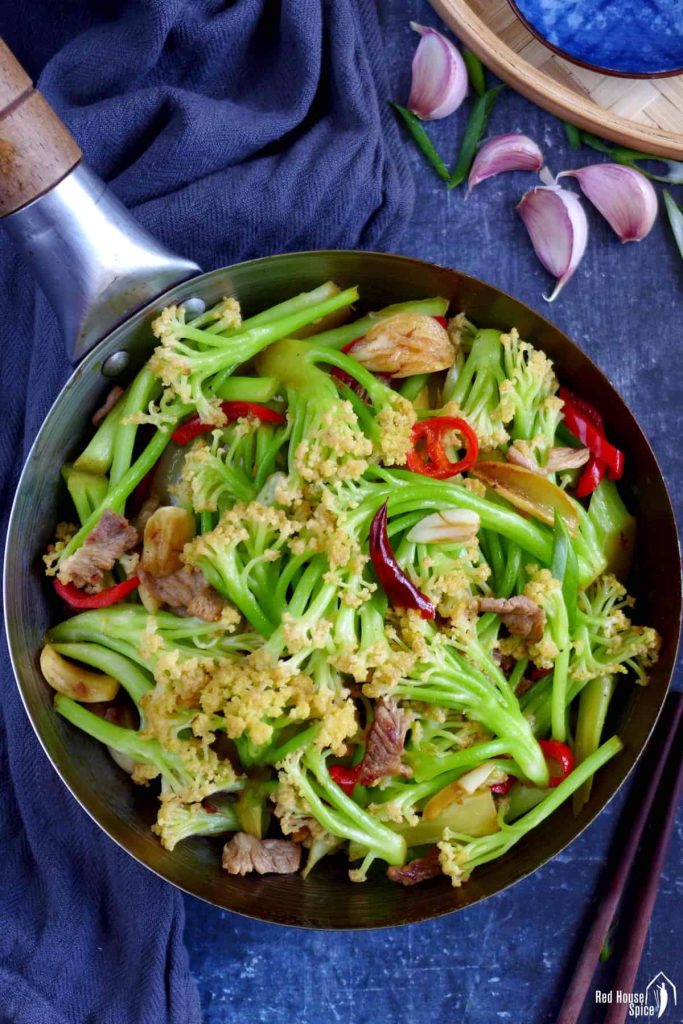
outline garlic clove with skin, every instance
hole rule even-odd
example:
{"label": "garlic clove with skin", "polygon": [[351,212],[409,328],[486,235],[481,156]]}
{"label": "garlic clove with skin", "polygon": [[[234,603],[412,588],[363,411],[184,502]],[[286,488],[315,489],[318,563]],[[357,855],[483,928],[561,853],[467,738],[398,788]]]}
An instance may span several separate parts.
{"label": "garlic clove with skin", "polygon": [[426,373],[433,373],[451,367],[455,360],[455,351],[447,330],[433,317],[414,313],[398,313],[381,320],[367,331],[365,335],[356,341],[349,351],[351,356],[372,372],[389,374],[394,377],[401,378]]}
{"label": "garlic clove with skin", "polygon": [[421,36],[412,64],[412,82],[407,108],[422,120],[435,120],[448,116],[460,107],[468,91],[468,76],[464,60],[455,46],[439,32],[411,21],[411,28]]}
{"label": "garlic clove with skin", "polygon": [[568,177],[576,178],[583,193],[608,222],[622,243],[642,240],[650,231],[657,216],[658,206],[657,194],[651,182],[641,173],[633,168],[614,163],[604,163],[561,172],[557,178]]}
{"label": "garlic clove with skin", "polygon": [[517,170],[540,171],[544,164],[543,154],[537,144],[529,137],[520,133],[507,133],[487,139],[478,150],[473,162],[468,179],[468,195],[476,185],[501,173]]}
{"label": "garlic clove with skin", "polygon": [[555,185],[536,187],[525,193],[517,207],[519,213],[529,234],[535,253],[543,265],[556,279],[556,285],[550,296],[544,296],[549,303],[555,300],[576,269],[584,254],[588,236],[588,224],[585,212],[577,196]]}

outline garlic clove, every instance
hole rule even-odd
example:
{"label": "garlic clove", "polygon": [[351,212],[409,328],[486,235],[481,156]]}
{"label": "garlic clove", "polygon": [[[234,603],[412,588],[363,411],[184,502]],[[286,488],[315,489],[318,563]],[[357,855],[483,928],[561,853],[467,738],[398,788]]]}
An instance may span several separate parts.
{"label": "garlic clove", "polygon": [[40,654],[40,668],[47,683],[55,690],[81,703],[95,703],[112,701],[117,695],[120,683],[112,677],[99,672],[90,671],[81,664],[63,657],[51,644],[45,644]]}
{"label": "garlic clove", "polygon": [[613,163],[604,163],[561,172],[557,178],[569,176],[576,178],[583,193],[607,221],[623,243],[642,240],[650,231],[656,218],[658,209],[657,195],[651,182],[641,173],[633,168]]}
{"label": "garlic clove", "polygon": [[466,509],[446,509],[426,516],[414,525],[406,537],[408,541],[414,543],[465,543],[471,541],[476,536],[480,526],[480,519],[477,513]]}
{"label": "garlic clove", "polygon": [[369,329],[365,335],[355,342],[349,354],[371,372],[388,374],[400,378],[439,371],[451,367],[455,360],[455,351],[447,330],[433,317],[414,313],[398,313],[381,320]]}
{"label": "garlic clove", "polygon": [[575,271],[585,251],[588,235],[588,225],[585,212],[577,196],[557,186],[539,186],[526,192],[517,207],[519,213],[529,234],[535,253],[543,265],[556,279],[556,285],[551,295],[543,297],[550,302],[554,301]]}
{"label": "garlic clove", "polygon": [[457,786],[469,795],[471,795],[484,784],[497,769],[496,763],[492,761],[483,762],[457,779]]}
{"label": "garlic clove", "polygon": [[460,107],[468,91],[468,76],[464,60],[455,46],[439,32],[411,21],[411,28],[420,34],[421,38],[412,61],[412,79],[408,108],[418,117],[424,120],[434,120],[448,116]]}
{"label": "garlic clove", "polygon": [[520,133],[508,133],[491,138],[485,141],[476,153],[468,179],[468,195],[475,186],[488,179],[501,173],[517,170],[540,171],[544,165],[544,158],[538,145],[529,137]]}

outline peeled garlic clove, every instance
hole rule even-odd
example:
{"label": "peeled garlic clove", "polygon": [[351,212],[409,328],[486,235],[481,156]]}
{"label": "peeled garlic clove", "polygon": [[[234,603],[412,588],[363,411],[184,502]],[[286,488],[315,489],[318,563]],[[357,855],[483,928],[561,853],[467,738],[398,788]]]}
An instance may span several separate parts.
{"label": "peeled garlic clove", "polygon": [[468,794],[471,795],[485,783],[493,773],[497,770],[497,766],[495,762],[490,761],[488,762],[483,762],[473,769],[461,776],[457,780],[457,786]]}
{"label": "peeled garlic clove", "polygon": [[550,296],[544,296],[549,302],[554,300],[575,271],[585,251],[588,234],[588,225],[585,212],[578,198],[572,193],[555,186],[539,186],[525,193],[517,208],[531,239],[535,253],[543,265],[557,280],[555,288]]}
{"label": "peeled garlic clove", "polygon": [[520,133],[509,133],[491,138],[484,142],[477,152],[468,179],[468,194],[477,185],[483,181],[504,172],[517,170],[540,171],[544,164],[544,158],[537,144],[529,137]]}
{"label": "peeled garlic clove", "polygon": [[185,545],[194,539],[196,532],[195,516],[187,510],[179,506],[161,506],[148,518],[144,530],[144,539],[141,563],[143,570],[153,576],[164,577],[183,568],[181,557]]}
{"label": "peeled garlic clove", "polygon": [[455,351],[446,329],[431,316],[412,313],[398,313],[381,320],[354,344],[349,354],[367,369],[377,373],[386,373],[398,378],[433,372],[449,368],[455,362]]}
{"label": "peeled garlic clove", "polygon": [[421,38],[412,62],[412,81],[408,107],[415,115],[424,120],[440,119],[453,113],[462,103],[468,92],[468,76],[464,60],[454,45],[436,30],[411,22],[411,28],[420,34]]}
{"label": "peeled garlic clove", "polygon": [[480,519],[477,513],[464,509],[446,509],[427,516],[414,525],[407,536],[407,541],[415,543],[466,543],[476,537],[480,524]]}
{"label": "peeled garlic clove", "polygon": [[641,173],[633,168],[613,163],[605,163],[562,172],[557,178],[568,176],[576,178],[583,193],[608,222],[623,243],[642,240],[650,232],[657,215],[658,206],[657,195],[651,182]]}
{"label": "peeled garlic clove", "polygon": [[90,671],[82,665],[66,659],[50,645],[46,644],[41,651],[40,660],[41,671],[48,684],[55,690],[81,703],[95,703],[112,701],[118,693],[120,683],[112,677],[99,672]]}

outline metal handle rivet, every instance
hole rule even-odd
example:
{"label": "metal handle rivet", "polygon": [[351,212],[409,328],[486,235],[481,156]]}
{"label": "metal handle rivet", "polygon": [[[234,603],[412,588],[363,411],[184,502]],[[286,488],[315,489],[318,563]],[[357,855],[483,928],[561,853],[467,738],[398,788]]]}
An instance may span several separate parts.
{"label": "metal handle rivet", "polygon": [[206,303],[200,298],[196,296],[192,296],[186,300],[183,300],[182,304],[185,309],[187,318],[192,319],[204,313],[206,309]]}
{"label": "metal handle rivet", "polygon": [[130,353],[124,350],[120,350],[111,354],[104,362],[102,366],[102,374],[107,377],[111,378],[115,378],[122,374],[127,369],[130,362]]}

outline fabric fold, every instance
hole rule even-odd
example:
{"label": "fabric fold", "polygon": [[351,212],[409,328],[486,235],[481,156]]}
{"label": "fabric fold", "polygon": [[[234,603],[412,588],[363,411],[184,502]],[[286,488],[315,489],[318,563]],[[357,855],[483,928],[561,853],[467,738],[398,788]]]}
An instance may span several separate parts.
{"label": "fabric fold", "polygon": [[[375,9],[371,0],[88,0],[79,3],[9,0],[0,9],[0,32],[77,138],[87,159],[149,230],[208,270],[248,258],[297,249],[340,248],[390,249],[397,244],[413,203],[412,182],[395,126],[387,113],[388,92]],[[191,1024],[201,1016],[182,940],[183,897],[117,848],[80,809],[51,768],[30,727],[17,693],[3,640],[0,733],[0,860],[2,864],[0,952],[0,1019],[23,1024]],[[0,297],[6,326],[0,353],[0,397],[5,435],[0,455],[0,484],[4,528],[22,461],[50,405],[70,371],[53,314],[19,258],[0,234]]]}

